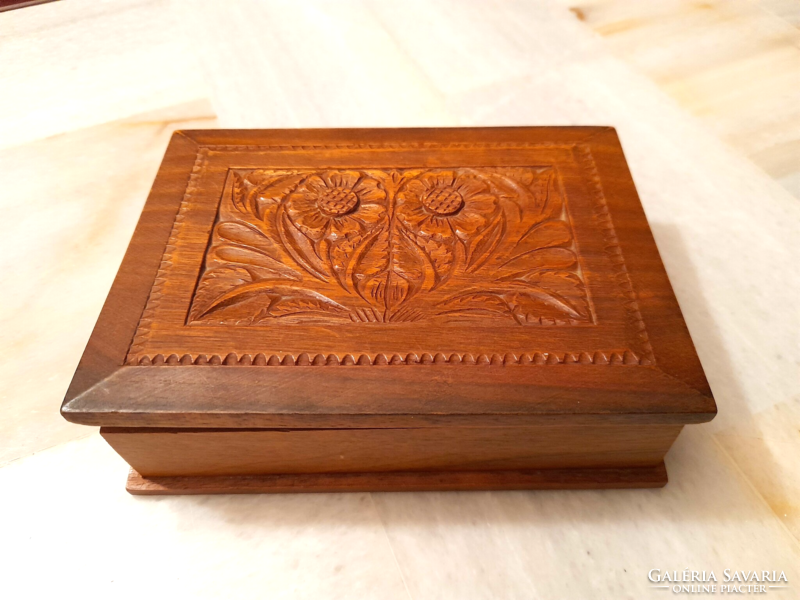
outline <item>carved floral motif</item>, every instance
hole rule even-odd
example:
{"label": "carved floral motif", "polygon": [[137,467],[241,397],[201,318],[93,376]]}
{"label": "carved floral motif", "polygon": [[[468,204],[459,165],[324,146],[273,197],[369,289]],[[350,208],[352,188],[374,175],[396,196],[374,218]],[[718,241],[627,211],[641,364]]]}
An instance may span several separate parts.
{"label": "carved floral motif", "polygon": [[232,171],[190,312],[189,323],[267,325],[273,322],[407,322],[434,319],[484,321],[489,318],[523,325],[592,323],[591,312],[556,171],[550,167],[374,170],[266,170]]}

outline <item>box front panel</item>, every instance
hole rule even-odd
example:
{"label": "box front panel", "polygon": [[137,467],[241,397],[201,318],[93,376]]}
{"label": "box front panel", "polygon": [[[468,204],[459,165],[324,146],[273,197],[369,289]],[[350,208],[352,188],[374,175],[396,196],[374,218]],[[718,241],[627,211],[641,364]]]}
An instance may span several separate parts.
{"label": "box front panel", "polygon": [[101,433],[117,452],[143,476],[261,475],[265,474],[408,471],[467,471],[521,469],[640,467],[659,465],[682,427],[653,425],[616,426],[564,426],[515,427],[486,427],[408,429],[250,430],[177,430],[102,428]]}

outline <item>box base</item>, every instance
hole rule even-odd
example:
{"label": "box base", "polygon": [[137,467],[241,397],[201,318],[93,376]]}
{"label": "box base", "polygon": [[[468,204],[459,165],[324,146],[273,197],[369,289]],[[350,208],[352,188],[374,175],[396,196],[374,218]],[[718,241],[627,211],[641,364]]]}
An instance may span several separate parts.
{"label": "box base", "polygon": [[342,473],[212,476],[166,476],[144,477],[132,469],[127,480],[127,491],[135,495],[186,495],[209,494],[283,493],[336,492],[439,491],[557,489],[653,488],[663,487],[668,481],[666,469],[663,462],[655,466],[622,468],[563,469],[476,471],[367,472],[355,473]]}

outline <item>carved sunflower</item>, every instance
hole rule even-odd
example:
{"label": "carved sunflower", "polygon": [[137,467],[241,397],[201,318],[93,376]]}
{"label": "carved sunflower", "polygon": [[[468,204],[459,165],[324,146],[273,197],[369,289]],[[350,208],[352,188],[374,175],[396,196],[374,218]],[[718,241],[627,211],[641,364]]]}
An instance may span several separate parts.
{"label": "carved sunflower", "polygon": [[293,223],[307,236],[316,240],[323,238],[338,239],[358,230],[369,229],[385,217],[386,211],[385,202],[387,193],[380,188],[376,180],[356,171],[327,171],[307,178],[286,199],[286,210]]}
{"label": "carved sunflower", "polygon": [[486,181],[470,175],[457,175],[452,170],[426,173],[408,182],[397,195],[398,201],[397,216],[412,232],[439,240],[456,237],[464,241],[487,225],[496,213],[498,200],[491,192]]}

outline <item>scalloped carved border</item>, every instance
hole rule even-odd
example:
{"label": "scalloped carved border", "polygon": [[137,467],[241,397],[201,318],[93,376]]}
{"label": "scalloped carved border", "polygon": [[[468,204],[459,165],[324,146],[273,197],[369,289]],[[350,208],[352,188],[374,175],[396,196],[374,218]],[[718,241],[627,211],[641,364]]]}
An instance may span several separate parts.
{"label": "scalloped carved border", "polygon": [[[193,366],[210,365],[245,366],[319,366],[422,365],[433,364],[495,366],[581,364],[634,366],[655,364],[655,359],[633,287],[610,215],[595,162],[588,144],[573,144],[502,142],[401,142],[368,144],[252,145],[198,144],[198,153],[155,280],[124,364],[132,366]],[[570,149],[577,152],[587,173],[594,193],[595,207],[594,217],[606,240],[606,252],[618,270],[616,277],[626,301],[628,320],[636,330],[640,346],[638,354],[629,349],[607,351],[553,353],[547,352],[492,354],[474,355],[470,353],[445,355],[441,353],[375,354],[327,354],[301,353],[295,357],[291,354],[244,354],[210,355],[144,354],[143,350],[150,335],[154,316],[163,294],[163,286],[172,263],[172,256],[190,200],[197,188],[197,181],[206,168],[210,152],[239,150],[306,151],[340,149],[416,149],[533,148],[537,147]]]}
{"label": "scalloped carved border", "polygon": [[137,361],[127,363],[142,366],[218,365],[241,366],[357,366],[382,365],[471,365],[488,366],[579,364],[614,365],[635,365],[650,364],[629,350],[616,352],[572,353],[539,353],[516,354],[510,353],[489,355],[426,353],[393,354],[389,356],[383,353],[373,354],[315,354],[302,353],[296,356],[289,354],[269,354],[259,353],[254,356],[250,354],[238,355],[232,352],[225,356],[200,354],[196,355],[186,354],[180,356],[173,354],[166,357],[162,354],[138,356]]}

